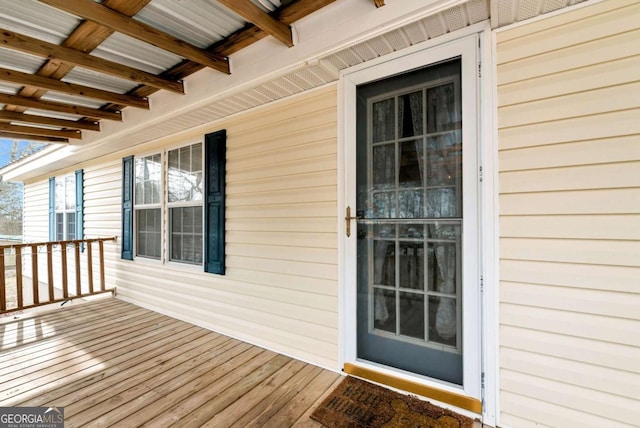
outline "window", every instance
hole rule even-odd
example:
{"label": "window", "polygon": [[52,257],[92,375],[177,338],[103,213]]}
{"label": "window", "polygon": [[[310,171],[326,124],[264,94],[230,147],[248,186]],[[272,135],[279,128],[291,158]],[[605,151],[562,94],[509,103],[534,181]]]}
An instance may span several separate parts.
{"label": "window", "polygon": [[[203,176],[202,143],[195,144],[135,159],[135,185],[134,200],[135,222],[136,256],[157,259],[163,259],[163,219],[167,217],[167,260],[201,265],[203,261]],[[167,186],[166,194],[162,188],[163,176]],[[162,166],[166,156],[166,167]]]}
{"label": "window", "polygon": [[71,240],[75,239],[75,175],[68,175],[63,177],[56,177],[55,182],[55,239],[59,241],[64,240]]}
{"label": "window", "polygon": [[226,130],[206,134],[204,142],[181,147],[141,157],[126,156],[122,161],[122,230],[121,259],[132,260],[135,256],[203,266],[206,273],[225,274],[225,216]]}
{"label": "window", "polygon": [[135,200],[134,204],[136,219],[136,255],[156,259],[161,259],[162,232],[161,211],[161,182],[162,166],[160,153],[149,156],[135,159]]}
{"label": "window", "polygon": [[202,205],[203,193],[202,143],[169,151],[168,156],[168,192],[170,260],[196,264],[203,264],[203,209]]}
{"label": "window", "polygon": [[56,241],[83,239],[83,170],[78,170],[73,174],[50,178],[49,213],[49,240]]}

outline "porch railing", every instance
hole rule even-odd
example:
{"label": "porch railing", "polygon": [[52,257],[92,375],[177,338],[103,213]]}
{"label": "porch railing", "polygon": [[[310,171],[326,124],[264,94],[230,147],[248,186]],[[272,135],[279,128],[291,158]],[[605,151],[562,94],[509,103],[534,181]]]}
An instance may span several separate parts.
{"label": "porch railing", "polygon": [[[116,237],[90,239],[4,245],[0,245],[0,314],[7,313],[77,298],[106,293],[113,293],[112,289],[106,289],[105,280],[104,253],[104,242],[115,241]],[[7,248],[15,259],[15,283],[8,289],[7,262],[9,254],[5,254]],[[75,275],[75,289],[70,289],[68,251],[70,247],[74,249],[71,275]],[[98,284],[94,284],[94,245],[98,246]],[[8,306],[8,291],[15,293],[17,304],[14,308]],[[40,257],[46,257],[46,274],[42,275],[39,267]],[[81,253],[86,250],[86,271],[81,267]],[[54,266],[54,253],[59,253],[60,259],[60,266]],[[24,288],[25,278],[30,278],[32,283],[31,288]],[[32,295],[31,302],[25,302],[25,291]],[[83,287],[82,274],[84,270],[86,280]],[[47,283],[40,282],[41,277],[46,277]],[[30,263],[31,269],[24,269]],[[59,272],[53,268],[59,267]]]}

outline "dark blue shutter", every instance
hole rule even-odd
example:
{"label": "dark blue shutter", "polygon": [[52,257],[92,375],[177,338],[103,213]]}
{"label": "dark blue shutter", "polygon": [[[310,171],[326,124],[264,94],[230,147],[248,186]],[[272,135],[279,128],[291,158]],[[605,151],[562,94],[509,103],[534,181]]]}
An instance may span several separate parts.
{"label": "dark blue shutter", "polygon": [[204,268],[206,273],[225,274],[225,196],[226,130],[205,135],[205,147],[204,151],[205,167],[205,228],[204,232],[205,242],[205,261]]}
{"label": "dark blue shutter", "polygon": [[84,239],[84,232],[83,205],[84,201],[83,184],[83,169],[75,170],[75,187],[76,185],[75,194],[76,199],[75,214],[76,214],[75,218],[76,222],[75,239],[80,240]]}
{"label": "dark blue shutter", "polygon": [[134,160],[133,155],[122,159],[122,219],[121,248],[121,259],[133,260],[133,186],[134,182],[133,178]]}
{"label": "dark blue shutter", "polygon": [[55,219],[55,177],[50,177],[49,180],[49,241],[55,241],[56,236],[55,229],[56,224]]}

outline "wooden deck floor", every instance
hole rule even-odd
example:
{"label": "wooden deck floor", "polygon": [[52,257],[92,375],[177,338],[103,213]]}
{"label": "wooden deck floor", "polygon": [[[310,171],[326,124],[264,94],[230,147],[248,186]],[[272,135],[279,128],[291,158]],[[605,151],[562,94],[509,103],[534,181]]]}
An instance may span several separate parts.
{"label": "wooden deck floor", "polygon": [[0,325],[2,342],[0,350],[0,406],[64,406],[66,427],[92,426],[149,427],[234,426],[319,426],[308,417],[313,409],[341,381],[338,374],[230,338],[112,298],[107,298],[15,320],[5,318]]}

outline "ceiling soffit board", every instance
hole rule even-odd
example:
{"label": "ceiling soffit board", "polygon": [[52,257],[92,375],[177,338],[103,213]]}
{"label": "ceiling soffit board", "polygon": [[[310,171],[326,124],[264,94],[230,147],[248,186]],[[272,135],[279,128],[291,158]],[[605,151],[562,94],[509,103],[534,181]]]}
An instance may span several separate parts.
{"label": "ceiling soffit board", "polygon": [[497,28],[526,20],[547,13],[580,3],[587,0],[491,0],[491,24],[492,28]]}

